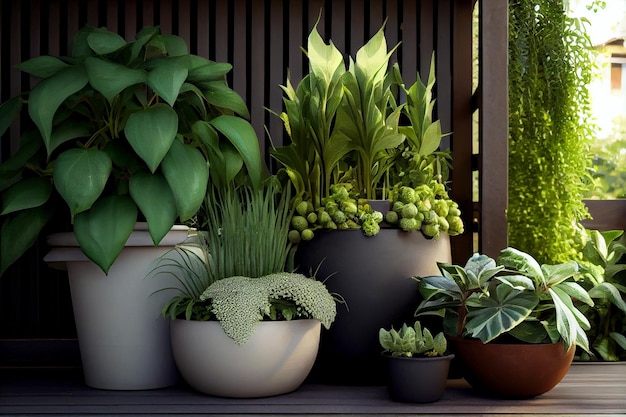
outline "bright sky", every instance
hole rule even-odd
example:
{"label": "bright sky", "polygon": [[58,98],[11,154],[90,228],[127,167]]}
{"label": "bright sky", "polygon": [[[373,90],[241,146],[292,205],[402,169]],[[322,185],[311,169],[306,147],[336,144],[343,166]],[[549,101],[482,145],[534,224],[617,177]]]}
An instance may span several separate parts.
{"label": "bright sky", "polygon": [[589,34],[594,45],[598,45],[604,43],[612,38],[621,37],[626,37],[626,0],[605,0],[606,7],[595,12],[588,10],[586,6],[592,3],[592,0],[570,0],[570,7],[573,14],[581,17],[585,17],[591,22],[591,26],[587,28]]}

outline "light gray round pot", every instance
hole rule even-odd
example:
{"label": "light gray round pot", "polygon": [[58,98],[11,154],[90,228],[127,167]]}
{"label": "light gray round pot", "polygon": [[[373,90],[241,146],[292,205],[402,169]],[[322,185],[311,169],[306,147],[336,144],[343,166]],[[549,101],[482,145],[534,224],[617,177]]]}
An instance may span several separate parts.
{"label": "light gray round pot", "polygon": [[171,341],[176,364],[182,376],[191,387],[203,393],[215,396],[237,398],[267,397],[286,393],[296,390],[306,378],[311,370],[318,351],[321,327],[320,321],[314,320],[270,321],[258,323],[254,333],[246,343],[239,345],[224,333],[220,323],[215,321],[171,320]]}
{"label": "light gray round pot", "polygon": [[172,288],[179,286],[174,275],[165,273],[150,276],[160,258],[168,253],[174,256],[173,247],[187,239],[189,228],[185,226],[176,226],[164,237],[159,246],[155,247],[144,223],[138,223],[119,256],[111,267],[107,275],[84,255],[80,249],[73,233],[59,233],[48,236],[48,243],[52,249],[43,259],[52,267],[68,271],[72,301],[85,383],[92,388],[115,390],[141,390],[161,388],[174,385],[179,379],[169,342],[169,320],[161,317],[161,310],[164,304],[178,292]]}

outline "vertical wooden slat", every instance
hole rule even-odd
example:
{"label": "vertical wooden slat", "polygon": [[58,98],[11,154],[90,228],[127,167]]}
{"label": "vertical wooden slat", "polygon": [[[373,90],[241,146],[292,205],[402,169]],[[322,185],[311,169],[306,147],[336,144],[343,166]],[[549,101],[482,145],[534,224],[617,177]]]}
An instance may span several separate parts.
{"label": "vertical wooden slat", "polygon": [[228,41],[229,37],[229,26],[228,15],[229,17],[228,8],[229,10],[228,2],[220,1],[216,1],[215,10],[215,38],[210,41],[215,44],[215,60],[219,62],[231,62],[230,57]]}
{"label": "vertical wooden slat", "polygon": [[233,54],[232,58],[233,72],[233,83],[232,88],[240,94],[249,104],[250,94],[248,87],[247,65],[249,65],[249,58],[247,48],[247,44],[249,37],[249,26],[247,20],[246,0],[234,0],[234,14],[233,21],[229,23],[234,29],[232,44]]}
{"label": "vertical wooden slat", "polygon": [[289,14],[288,19],[288,27],[287,29],[289,34],[288,53],[288,68],[291,79],[295,81],[301,79],[306,70],[303,66],[303,54],[300,49],[302,47],[306,47],[306,37],[305,33],[308,33],[309,27],[303,27],[303,22],[302,18],[303,12],[303,3],[300,1],[288,1]]}
{"label": "vertical wooden slat", "polygon": [[209,59],[209,27],[210,23],[209,16],[209,1],[198,1],[196,13],[197,25],[197,31],[196,35],[197,39],[197,47],[196,54],[205,58]]}
{"label": "vertical wooden slat", "polygon": [[417,2],[409,1],[405,1],[404,4],[402,27],[402,38],[403,42],[400,48],[400,62],[403,78],[406,85],[411,85],[415,81],[416,73],[418,66],[417,52],[418,44],[418,21],[417,19],[419,15]]}
{"label": "vertical wooden slat", "polygon": [[[269,62],[265,64],[268,71],[266,75],[268,79],[267,105],[269,109],[279,114],[282,110],[282,91],[279,86],[286,84],[286,73],[284,70],[285,64],[284,57],[287,52],[283,48],[283,40],[285,36],[289,36],[288,28],[283,27],[284,18],[283,20],[284,5],[283,0],[271,0],[269,6],[270,7],[268,24],[269,40],[268,50]],[[266,113],[265,118],[270,137],[276,147],[281,146],[285,143],[282,138],[283,134],[283,124],[281,120],[272,114]],[[269,166],[273,166],[273,161],[268,159]]]}
{"label": "vertical wooden slat", "polygon": [[[421,2],[421,7],[419,21],[419,48],[417,52],[418,54],[418,66],[420,74],[424,77],[425,74],[428,74],[430,59],[431,55],[435,48],[434,42],[435,38],[434,29],[435,17],[435,2],[425,1],[427,2]],[[443,0],[437,3],[446,2],[448,0]]]}
{"label": "vertical wooden slat", "polygon": [[453,27],[452,88],[453,93],[452,112],[452,149],[454,169],[452,173],[453,188],[451,197],[459,203],[466,229],[466,233],[453,237],[453,261],[463,263],[471,256],[473,249],[472,229],[473,219],[473,213],[472,190],[473,186],[471,157],[472,153],[472,108],[471,104],[472,92],[472,7],[471,2],[464,0],[455,0],[453,4]]}
{"label": "vertical wooden slat", "polygon": [[[452,58],[452,41],[451,37],[452,27],[452,11],[451,0],[439,1],[437,17],[438,19],[438,30],[436,36],[436,43],[437,47],[435,53],[436,64],[435,62],[437,80],[436,87],[436,108],[437,116],[441,122],[443,132],[448,133],[452,132],[452,84],[451,80]],[[449,137],[445,137],[442,143],[443,148],[450,148]],[[422,79],[426,79],[429,73],[422,73]],[[430,57],[428,57],[428,62],[427,66],[429,65]],[[454,182],[452,186],[454,189]]]}
{"label": "vertical wooden slat", "polygon": [[[257,1],[251,2],[251,15],[255,17],[251,19],[250,26],[249,45],[250,55],[248,64],[250,68],[247,87],[248,90],[251,116],[251,122],[259,138],[264,138],[265,111],[264,108],[266,104],[264,98],[266,93],[265,70],[265,61],[267,58],[269,47],[266,42],[265,1]],[[265,142],[261,140],[260,145],[263,156],[266,150]]]}
{"label": "vertical wooden slat", "polygon": [[479,5],[480,9],[480,59],[481,64],[479,77],[480,105],[480,153],[481,157],[480,178],[480,203],[481,207],[480,224],[480,250],[493,257],[498,255],[499,251],[507,245],[507,231],[506,210],[508,203],[508,77],[506,61],[508,54],[508,1],[498,0],[481,0]]}
{"label": "vertical wooden slat", "polygon": [[353,0],[351,4],[349,27],[345,29],[350,31],[350,39],[344,52],[353,57],[355,56],[357,50],[363,45],[366,40],[365,36],[365,9],[364,2]]}
{"label": "vertical wooden slat", "polygon": [[335,45],[340,51],[344,51],[346,47],[346,10],[347,4],[345,0],[333,0],[332,5],[331,13],[332,11],[330,34]]}
{"label": "vertical wooden slat", "polygon": [[189,0],[178,0],[178,4],[177,8],[178,12],[178,18],[177,27],[178,25],[177,35],[185,39],[189,47],[190,47],[197,42],[192,41],[192,35],[195,39],[198,33],[191,34],[190,27],[191,29],[191,6]]}

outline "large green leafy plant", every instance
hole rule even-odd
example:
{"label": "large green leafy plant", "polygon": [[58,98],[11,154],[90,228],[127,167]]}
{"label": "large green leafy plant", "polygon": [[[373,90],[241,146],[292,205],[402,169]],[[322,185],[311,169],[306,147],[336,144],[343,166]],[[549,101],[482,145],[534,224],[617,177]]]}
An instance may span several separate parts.
{"label": "large green leafy plant", "polygon": [[[440,122],[432,120],[434,73],[434,64],[431,68],[427,84],[423,84],[418,74],[418,81],[410,87],[405,86],[397,66],[391,66],[389,60],[395,49],[388,50],[383,27],[350,59],[347,69],[342,54],[332,42],[325,43],[315,26],[309,36],[306,53],[309,61],[309,72],[295,88],[289,78],[284,87],[284,111],[280,115],[291,141],[289,145],[273,150],[272,154],[285,168],[295,187],[294,206],[297,210],[291,235],[293,241],[313,239],[315,229],[339,229],[362,228],[366,236],[377,234],[384,214],[371,209],[368,200],[398,198],[401,186],[416,188],[441,186],[441,192],[432,192],[432,199],[441,199],[452,205],[444,186],[447,176],[448,153],[438,150],[442,136]],[[456,234],[463,232],[458,210],[452,210],[450,215],[459,218],[450,229],[450,221],[438,223],[437,219],[441,216],[445,219],[449,210],[436,214],[428,202],[420,223],[414,222],[404,230],[420,230],[429,236],[437,236],[440,230]],[[423,219],[426,224],[437,223],[437,228],[420,228]],[[398,104],[397,97],[401,94],[406,97],[406,103]]]}
{"label": "large green leafy plant", "polygon": [[[5,133],[14,118],[20,117],[23,122],[18,151],[0,166],[1,215],[0,274],[36,241],[39,233],[52,217],[54,209],[64,204],[74,232],[83,252],[106,272],[120,253],[140,214],[147,222],[152,239],[156,245],[176,221],[185,222],[194,216],[203,202],[209,177],[208,159],[212,160],[212,179],[228,176],[228,171],[239,170],[244,161],[258,184],[260,177],[257,137],[245,118],[249,116],[245,103],[224,81],[232,66],[190,54],[184,40],[175,36],[161,34],[158,27],[146,27],[130,42],[103,28],[86,27],[79,31],[74,40],[71,57],[40,56],[22,63],[19,68],[29,74],[41,79],[32,90],[9,100],[0,107],[0,133]],[[231,159],[242,164],[227,164]]]}
{"label": "large green leafy plant", "polygon": [[577,300],[592,306],[593,302],[586,290],[574,280],[578,272],[578,263],[570,262],[552,265],[540,264],[529,254],[510,247],[502,250],[497,260],[481,254],[474,254],[464,266],[445,264],[438,264],[442,276],[416,277],[423,300],[417,308],[416,314],[438,314],[444,316],[444,328],[449,335],[476,338],[485,343],[497,341],[515,341],[527,343],[555,343],[560,341],[568,348],[577,345],[588,352],[589,345],[586,333],[590,326],[589,322],[573,302]]}
{"label": "large green leafy plant", "polygon": [[611,361],[626,360],[626,241],[622,230],[603,231],[591,230],[589,234],[589,238],[583,250],[583,258],[580,262],[582,275],[582,286],[587,289],[594,302],[593,306],[581,305],[581,310],[592,324],[589,333],[591,352],[578,351],[578,358],[582,360],[598,360]]}

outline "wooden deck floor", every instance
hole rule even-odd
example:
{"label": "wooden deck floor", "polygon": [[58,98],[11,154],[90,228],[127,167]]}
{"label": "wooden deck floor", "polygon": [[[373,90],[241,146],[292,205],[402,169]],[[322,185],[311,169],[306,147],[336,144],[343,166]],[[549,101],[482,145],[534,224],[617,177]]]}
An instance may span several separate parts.
{"label": "wooden deck floor", "polygon": [[23,415],[163,415],[170,416],[193,415],[420,415],[459,415],[582,416],[615,415],[626,416],[626,363],[614,364],[574,364],[562,382],[551,391],[539,397],[527,400],[502,400],[479,396],[461,379],[451,380],[443,398],[437,403],[422,405],[403,404],[390,401],[384,387],[378,386],[359,387],[306,384],[294,393],[268,398],[239,400],[211,397],[197,393],[183,385],[165,389],[146,391],[104,391],[87,388],[76,374],[50,372],[31,375],[5,371],[0,378],[0,415],[18,416]]}

